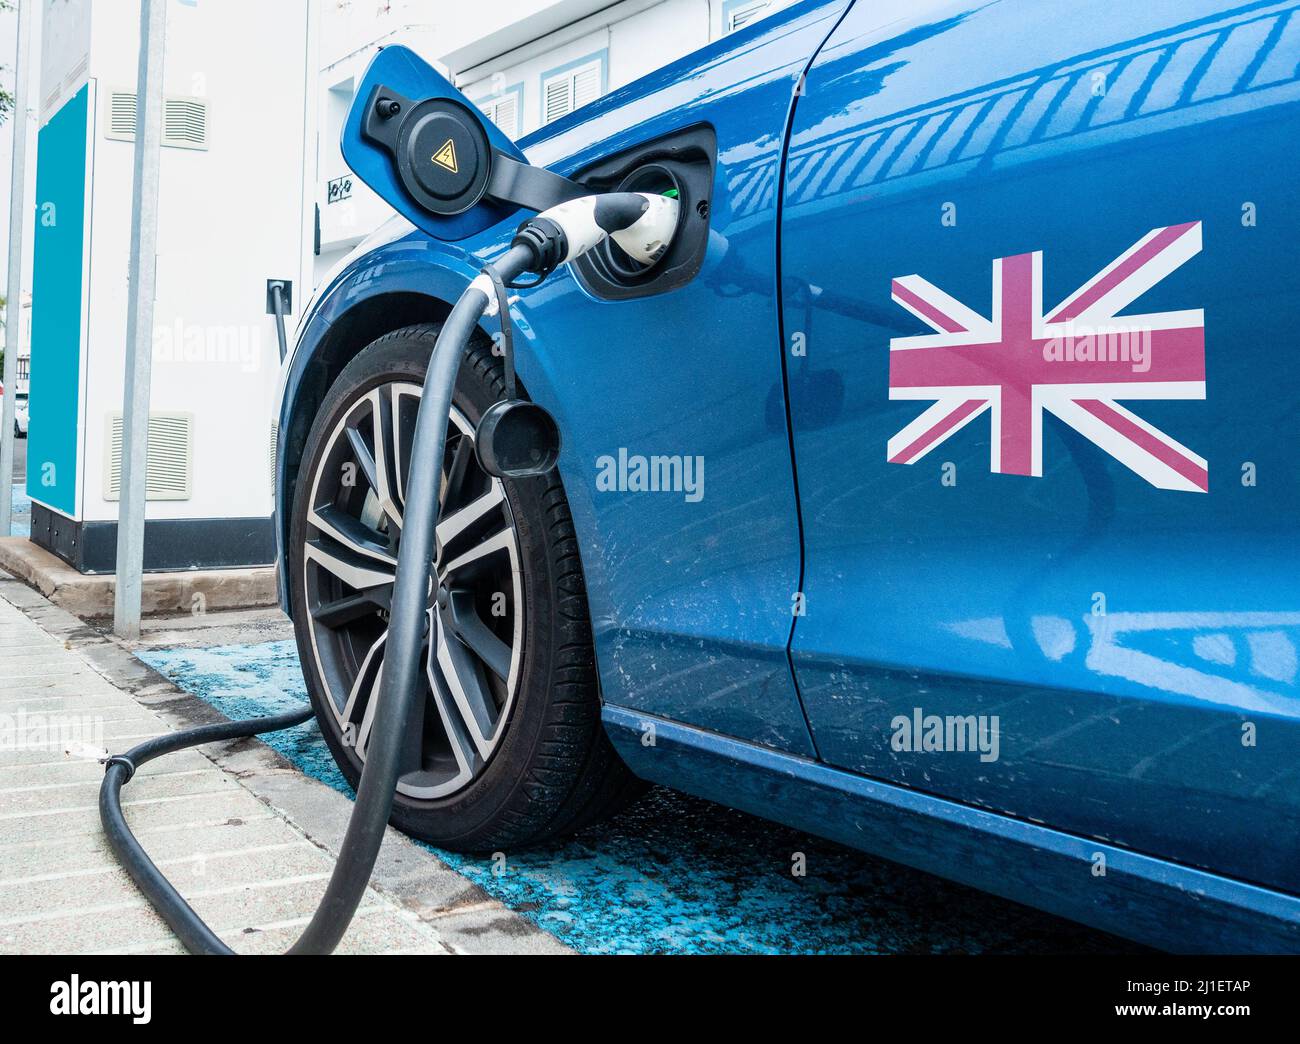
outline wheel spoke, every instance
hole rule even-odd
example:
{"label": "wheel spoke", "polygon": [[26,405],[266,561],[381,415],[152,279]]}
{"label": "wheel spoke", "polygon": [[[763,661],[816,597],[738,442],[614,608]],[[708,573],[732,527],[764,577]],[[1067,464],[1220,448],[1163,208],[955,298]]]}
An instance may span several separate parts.
{"label": "wheel spoke", "polygon": [[[440,719],[451,751],[462,776],[473,775],[480,761],[477,747],[466,728],[463,716],[457,705],[440,664],[435,655],[431,655],[428,660],[427,675],[434,705]],[[430,610],[430,626],[435,636],[436,645],[441,646],[442,629],[435,612]]]}
{"label": "wheel spoke", "polygon": [[315,563],[355,590],[361,591],[394,584],[394,569],[371,562],[357,562],[354,557],[335,552],[326,548],[319,542],[312,541],[306,544],[304,550],[306,559]]}
{"label": "wheel spoke", "polygon": [[439,620],[436,630],[436,652],[438,665],[452,697],[452,701],[469,736],[481,757],[486,760],[491,751],[495,723],[496,709],[483,680],[471,656],[460,642]]}
{"label": "wheel spoke", "polygon": [[356,749],[364,759],[369,737],[379,700],[379,692],[382,681],[383,665],[381,661],[374,673],[373,680],[370,685],[361,721],[357,730],[355,744]]}
{"label": "wheel spoke", "polygon": [[[363,760],[366,754],[381,700],[383,673],[383,652],[380,647],[387,637],[386,632],[369,651],[347,707],[354,719],[362,685],[366,694],[366,701],[360,722],[356,729],[355,748]],[[427,701],[420,698],[412,709],[412,718],[405,724],[399,759],[399,774],[418,772],[421,767],[421,739],[424,728],[424,717]],[[364,686],[365,678],[372,673],[374,679]]]}
{"label": "wheel spoke", "polygon": [[504,489],[500,482],[494,481],[487,492],[463,508],[452,513],[438,522],[436,531],[439,544],[445,548],[453,539],[504,501]]}
{"label": "wheel spoke", "polygon": [[352,552],[384,562],[395,570],[396,558],[389,549],[387,542],[381,539],[380,535],[362,522],[333,504],[329,504],[310,511],[308,517],[309,524],[331,537]]}
{"label": "wheel spoke", "polygon": [[403,397],[415,400],[418,409],[419,396],[413,392],[414,386],[393,385],[390,390],[390,408],[393,454],[393,471],[396,485],[398,502],[404,506],[406,493],[405,484],[409,468],[409,458],[414,436],[414,415],[402,412],[401,401]]}
{"label": "wheel spoke", "polygon": [[388,611],[391,603],[391,588],[373,588],[372,589],[324,603],[312,610],[312,618],[318,625],[335,630],[361,618],[372,615],[379,610]]}
{"label": "wheel spoke", "polygon": [[393,423],[390,398],[377,389],[370,393],[375,452],[375,492],[381,509],[400,530],[402,522],[402,511],[395,494],[395,483],[393,440]]}
{"label": "wheel spoke", "polygon": [[448,610],[442,614],[443,620],[455,636],[476,655],[499,678],[506,682],[509,678],[512,656],[512,649],[494,633],[481,619],[475,607],[472,593],[465,591],[453,591],[449,600]]}
{"label": "wheel spoke", "polygon": [[353,455],[371,489],[377,491],[378,487],[375,460],[360,431],[349,425],[345,430]]}
{"label": "wheel spoke", "polygon": [[444,566],[440,572],[444,575],[448,575],[476,562],[495,552],[509,551],[513,545],[513,533],[508,529],[503,529],[485,539]]}
{"label": "wheel spoke", "polygon": [[385,630],[368,649],[361,663],[345,704],[339,716],[341,721],[345,727],[352,721],[356,713],[357,706],[363,696],[369,693],[371,685],[376,683],[374,677],[382,666],[383,649],[388,635]]}
{"label": "wheel spoke", "polygon": [[456,443],[450,464],[443,476],[439,496],[440,508],[455,499],[463,487],[468,469],[474,455],[474,444],[470,437],[462,435]]}

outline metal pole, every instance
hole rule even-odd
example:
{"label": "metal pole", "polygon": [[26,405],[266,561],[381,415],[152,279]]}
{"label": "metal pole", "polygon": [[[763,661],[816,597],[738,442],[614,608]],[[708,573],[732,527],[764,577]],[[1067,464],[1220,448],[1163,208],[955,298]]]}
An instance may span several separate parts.
{"label": "metal pole", "polygon": [[0,411],[0,536],[10,536],[12,525],[12,494],[15,442],[15,409],[17,389],[17,358],[22,342],[22,268],[26,209],[25,204],[28,89],[32,15],[35,0],[26,0],[18,5],[17,45],[14,100],[11,123],[13,135],[7,288],[5,319],[5,347],[3,371],[0,381],[4,388],[3,407]]}
{"label": "metal pole", "polygon": [[139,637],[146,500],[147,451],[155,280],[166,0],[142,0],[137,92],[131,244],[130,249],[125,381],[123,404],[123,463],[117,539],[114,632],[130,640]]}

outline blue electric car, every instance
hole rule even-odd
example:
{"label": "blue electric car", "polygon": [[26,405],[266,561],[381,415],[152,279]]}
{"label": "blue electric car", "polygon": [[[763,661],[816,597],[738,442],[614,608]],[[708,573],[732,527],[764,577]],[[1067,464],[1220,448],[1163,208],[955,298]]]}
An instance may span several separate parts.
{"label": "blue electric car", "polygon": [[[451,849],[503,850],[574,831],[634,800],[648,782],[675,787],[1151,944],[1198,951],[1300,951],[1300,447],[1296,237],[1300,229],[1300,3],[805,0],[611,94],[513,145],[487,125],[495,149],[596,191],[635,190],[678,200],[677,235],[657,261],[636,260],[610,241],[536,287],[510,291],[521,387],[556,418],[563,441],[556,471],[504,481],[485,470],[474,445],[477,420],[504,392],[498,318],[486,317],[464,358],[449,421],[423,663],[428,695],[408,738],[393,823]],[[413,426],[431,346],[452,304],[530,212],[491,204],[440,216],[369,161],[355,112],[344,152],[399,213],[320,288],[284,370],[277,476],[280,581],[319,723],[343,772],[360,777],[382,669]],[[446,83],[401,48],[385,49],[375,66],[410,99]],[[429,160],[472,181],[472,161],[438,143]],[[377,79],[360,87],[357,106],[373,105]]]}

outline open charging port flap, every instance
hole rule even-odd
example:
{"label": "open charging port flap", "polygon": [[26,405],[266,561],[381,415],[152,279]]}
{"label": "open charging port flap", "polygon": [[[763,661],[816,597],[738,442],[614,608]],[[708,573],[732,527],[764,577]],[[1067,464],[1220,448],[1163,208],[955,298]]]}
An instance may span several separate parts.
{"label": "open charging port flap", "polygon": [[623,151],[579,172],[574,179],[594,192],[627,191],[675,195],[680,204],[677,230],[669,249],[650,266],[633,259],[611,239],[575,262],[576,277],[595,296],[610,300],[624,300],[666,292],[687,283],[700,271],[707,246],[717,139],[711,127],[699,125]]}

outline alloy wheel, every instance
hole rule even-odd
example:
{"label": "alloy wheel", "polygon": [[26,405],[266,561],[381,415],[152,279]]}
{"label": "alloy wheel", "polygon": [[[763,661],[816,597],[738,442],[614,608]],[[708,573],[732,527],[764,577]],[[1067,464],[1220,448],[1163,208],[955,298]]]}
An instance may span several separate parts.
{"label": "alloy wheel", "polygon": [[[455,407],[450,414],[439,493],[440,513],[422,656],[426,692],[410,731],[398,793],[413,801],[445,798],[463,789],[480,775],[504,737],[516,692],[523,653],[523,601],[518,539],[504,485],[481,469],[474,451],[474,428]],[[312,653],[343,744],[363,763],[377,704],[403,513],[406,476],[421,390],[416,383],[394,382],[369,389],[349,407],[331,433],[312,480],[302,560]]]}

